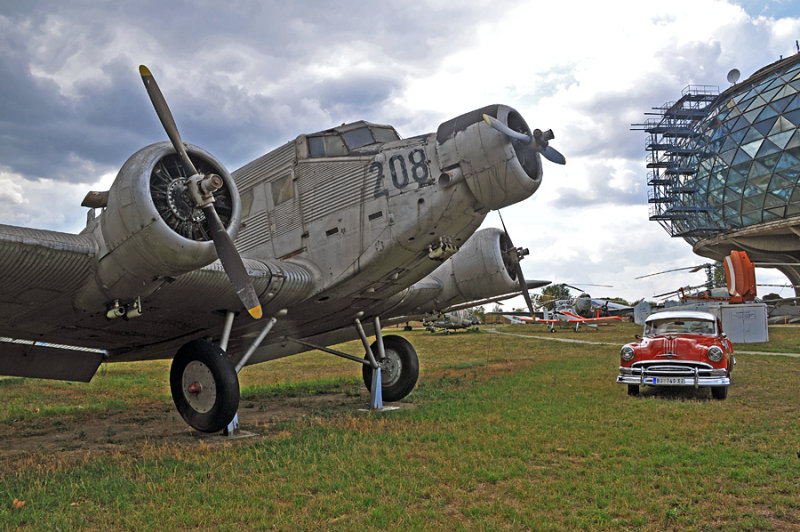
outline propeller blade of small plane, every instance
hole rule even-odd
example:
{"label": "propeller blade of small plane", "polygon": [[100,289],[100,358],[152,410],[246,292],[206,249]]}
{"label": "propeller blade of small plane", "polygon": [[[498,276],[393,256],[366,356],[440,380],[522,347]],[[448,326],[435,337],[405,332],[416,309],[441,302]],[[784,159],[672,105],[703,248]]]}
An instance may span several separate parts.
{"label": "propeller blade of small plane", "polygon": [[239,298],[251,316],[255,319],[260,319],[262,315],[262,309],[254,288],[242,260],[231,239],[224,227],[213,205],[209,204],[202,209],[207,219],[211,235],[219,258],[225,271]]}
{"label": "propeller blade of small plane", "polygon": [[527,143],[531,143],[532,139],[531,135],[519,132],[512,129],[501,121],[487,114],[483,114],[482,116],[484,120],[488,125],[511,138]]}
{"label": "propeller blade of small plane", "polygon": [[141,77],[158,116],[164,128],[176,151],[181,157],[190,175],[194,175],[198,173],[187,153],[174,119],[165,99],[149,69],[141,64],[139,68]]}

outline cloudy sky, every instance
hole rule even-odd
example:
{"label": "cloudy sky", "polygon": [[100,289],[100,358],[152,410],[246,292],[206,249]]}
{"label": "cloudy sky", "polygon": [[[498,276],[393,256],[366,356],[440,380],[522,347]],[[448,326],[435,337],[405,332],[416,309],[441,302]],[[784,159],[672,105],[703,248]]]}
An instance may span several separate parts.
{"label": "cloudy sky", "polygon": [[[567,166],[546,165],[543,185],[534,197],[502,212],[516,245],[532,250],[522,265],[527,277],[579,285],[606,284],[614,288],[586,287],[596,296],[617,295],[632,300],[703,281],[703,273],[666,275],[638,281],[634,277],[666,269],[703,263],[683,240],[671,238],[657,223],[648,221],[644,133],[630,130],[651,108],[677,99],[689,84],[727,86],[726,73],[736,67],[747,77],[760,67],[796,51],[795,39],[800,39],[800,8],[794,0],[674,0],[670,2],[473,0],[294,2],[250,0],[141,1],[63,0],[26,2],[0,1],[0,223],[76,232],[85,224],[85,210],[78,205],[88,190],[107,188],[126,157],[148,144],[165,139],[138,75],[138,64],[149,65],[169,102],[185,140],[209,149],[232,170],[301,134],[360,119],[393,125],[404,138],[435,130],[441,121],[491,103],[507,103],[520,111],[531,127],[555,130],[554,145],[568,158]],[[777,271],[758,270],[759,282],[786,282]],[[485,225],[500,226],[497,214],[491,212]]]}

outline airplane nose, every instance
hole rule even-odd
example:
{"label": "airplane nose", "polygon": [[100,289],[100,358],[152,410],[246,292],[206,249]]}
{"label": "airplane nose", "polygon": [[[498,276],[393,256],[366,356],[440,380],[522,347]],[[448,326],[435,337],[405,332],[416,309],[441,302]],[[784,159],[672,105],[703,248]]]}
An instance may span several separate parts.
{"label": "airplane nose", "polygon": [[491,105],[465,114],[442,123],[436,133],[438,158],[442,171],[450,174],[460,172],[469,189],[483,208],[498,209],[521,201],[532,195],[540,186],[542,178],[541,158],[538,151],[530,149],[530,145],[498,130],[483,118],[487,115],[512,131],[529,137],[533,135],[525,121],[517,111],[507,105]]}

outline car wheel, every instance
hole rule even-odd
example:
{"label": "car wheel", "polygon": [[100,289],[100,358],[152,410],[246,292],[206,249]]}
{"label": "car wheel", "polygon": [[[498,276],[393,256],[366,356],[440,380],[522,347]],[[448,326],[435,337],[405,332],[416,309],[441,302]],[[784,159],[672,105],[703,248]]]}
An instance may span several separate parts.
{"label": "car wheel", "polygon": [[633,384],[628,384],[627,387],[627,392],[629,396],[638,396],[639,394],[639,385]]}
{"label": "car wheel", "polygon": [[711,387],[712,398],[719,400],[725,400],[727,396],[728,388],[727,386],[722,386],[720,387]]}

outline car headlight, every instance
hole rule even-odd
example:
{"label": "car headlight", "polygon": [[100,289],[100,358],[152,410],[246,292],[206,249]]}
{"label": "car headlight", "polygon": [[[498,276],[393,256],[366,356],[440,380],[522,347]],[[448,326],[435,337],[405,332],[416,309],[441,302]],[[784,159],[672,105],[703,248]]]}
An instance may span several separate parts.
{"label": "car headlight", "polygon": [[620,355],[623,360],[628,361],[632,360],[634,357],[634,350],[631,346],[625,345],[627,346],[623,346],[620,352]]}
{"label": "car headlight", "polygon": [[713,346],[708,349],[707,355],[708,359],[714,362],[718,362],[722,359],[723,355],[723,350],[717,346]]}

